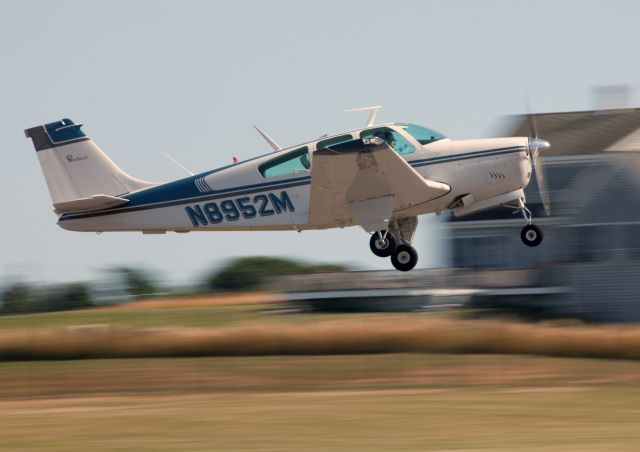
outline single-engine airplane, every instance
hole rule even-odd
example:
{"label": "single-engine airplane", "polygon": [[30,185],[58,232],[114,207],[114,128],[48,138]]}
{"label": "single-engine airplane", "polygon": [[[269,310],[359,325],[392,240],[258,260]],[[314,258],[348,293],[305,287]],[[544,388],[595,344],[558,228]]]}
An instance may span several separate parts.
{"label": "single-engine airplane", "polygon": [[532,213],[526,208],[524,190],[535,170],[545,212],[549,216],[549,202],[540,155],[551,146],[537,136],[534,115],[529,115],[530,136],[467,140],[451,140],[435,130],[408,123],[374,124],[380,106],[349,110],[369,112],[365,127],[284,148],[256,127],[274,151],[248,160],[162,184],[140,180],[125,173],[80,129],[82,125],[66,119],[26,129],[24,134],[33,141],[52,199],[59,226],[70,231],[139,231],[150,233],[228,230],[302,230],[338,228],[358,225],[370,234],[370,249],[376,256],[391,257],[392,266],[405,272],[415,267],[419,256],[411,245],[420,215],[450,210],[457,217],[500,206],[510,207],[523,215],[525,224],[520,236],[525,245],[536,246],[542,242],[543,233],[532,221]]}

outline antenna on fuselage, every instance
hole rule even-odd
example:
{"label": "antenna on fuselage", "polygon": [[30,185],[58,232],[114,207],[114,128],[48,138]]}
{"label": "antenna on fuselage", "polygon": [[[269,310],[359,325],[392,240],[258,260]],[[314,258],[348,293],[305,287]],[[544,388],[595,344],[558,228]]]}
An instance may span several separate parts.
{"label": "antenna on fuselage", "polygon": [[258,132],[268,143],[272,148],[274,151],[278,151],[282,149],[282,147],[265,133],[265,132],[261,130],[258,126],[254,125],[254,127]]}
{"label": "antenna on fuselage", "polygon": [[192,172],[175,159],[167,153],[165,152],[164,154],[165,156],[176,164],[186,172],[190,175],[192,176],[195,174]]}
{"label": "antenna on fuselage", "polygon": [[367,111],[371,113],[370,114],[367,121],[365,125],[365,127],[369,127],[373,126],[376,118],[377,112],[383,107],[379,105],[378,106],[366,107],[350,109],[345,110],[345,112],[363,112]]}

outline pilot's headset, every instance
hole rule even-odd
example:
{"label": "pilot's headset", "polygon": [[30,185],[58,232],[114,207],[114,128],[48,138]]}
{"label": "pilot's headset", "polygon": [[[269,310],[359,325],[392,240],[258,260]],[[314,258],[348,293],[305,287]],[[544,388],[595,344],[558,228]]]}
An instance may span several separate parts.
{"label": "pilot's headset", "polygon": [[300,161],[304,168],[308,170],[309,170],[311,165],[308,153],[304,153],[300,158]]}
{"label": "pilot's headset", "polygon": [[379,134],[380,138],[384,139],[387,144],[391,147],[393,148],[395,146],[396,142],[394,135],[390,132],[389,131],[385,131],[383,132],[379,132]]}

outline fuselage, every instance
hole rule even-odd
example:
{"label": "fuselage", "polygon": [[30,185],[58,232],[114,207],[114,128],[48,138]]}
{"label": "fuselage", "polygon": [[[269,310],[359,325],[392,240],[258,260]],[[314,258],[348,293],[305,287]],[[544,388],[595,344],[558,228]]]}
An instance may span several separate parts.
{"label": "fuselage", "polygon": [[65,229],[77,231],[140,231],[152,233],[220,230],[302,230],[352,226],[354,222],[313,215],[314,221],[310,222],[310,195],[314,151],[347,140],[358,140],[372,131],[385,131],[391,134],[396,151],[424,178],[449,185],[452,189],[445,195],[413,207],[394,211],[393,216],[397,218],[415,216],[446,210],[462,197],[471,193],[476,201],[489,199],[524,188],[528,185],[531,174],[531,164],[527,150],[528,139],[524,137],[466,140],[451,140],[437,134],[423,140],[409,132],[413,126],[404,124],[386,124],[353,131],[305,143],[232,165],[138,191],[122,196],[130,201],[126,205],[94,212],[62,214],[58,224]]}

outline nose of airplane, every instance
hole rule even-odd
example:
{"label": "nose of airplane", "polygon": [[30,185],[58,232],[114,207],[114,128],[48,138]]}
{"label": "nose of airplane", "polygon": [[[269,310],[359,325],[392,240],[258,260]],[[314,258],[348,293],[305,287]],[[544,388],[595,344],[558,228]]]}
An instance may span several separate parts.
{"label": "nose of airplane", "polygon": [[547,141],[537,138],[529,138],[528,143],[528,147],[530,152],[535,151],[539,151],[543,152],[549,149],[551,144]]}

